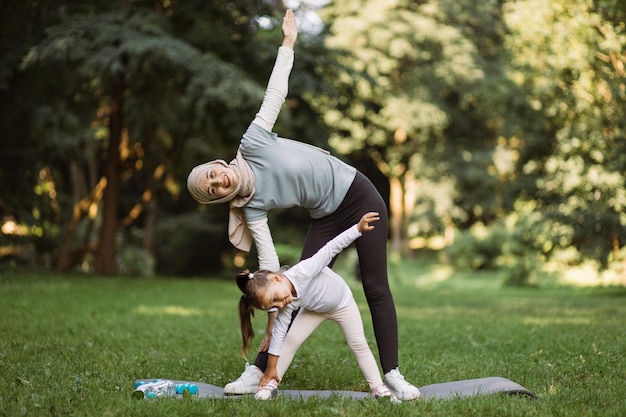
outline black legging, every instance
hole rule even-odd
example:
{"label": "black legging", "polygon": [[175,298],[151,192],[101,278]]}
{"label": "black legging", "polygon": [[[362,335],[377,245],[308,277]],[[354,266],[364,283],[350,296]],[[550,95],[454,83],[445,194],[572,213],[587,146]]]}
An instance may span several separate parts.
{"label": "black legging", "polygon": [[[384,200],[369,179],[358,171],[356,176],[343,201],[334,213],[318,219],[313,219],[304,244],[300,260],[310,258],[323,246],[339,234],[360,221],[361,217],[368,212],[379,212],[380,220],[374,223],[375,229],[365,233],[355,241],[359,261],[361,277],[365,295],[370,309],[382,369],[384,374],[398,366],[398,336],[396,312],[388,281],[387,266],[388,217]],[[268,352],[260,352],[253,363],[263,371],[267,368]],[[292,322],[297,312],[296,310],[292,316]],[[335,259],[328,265],[332,267]]]}

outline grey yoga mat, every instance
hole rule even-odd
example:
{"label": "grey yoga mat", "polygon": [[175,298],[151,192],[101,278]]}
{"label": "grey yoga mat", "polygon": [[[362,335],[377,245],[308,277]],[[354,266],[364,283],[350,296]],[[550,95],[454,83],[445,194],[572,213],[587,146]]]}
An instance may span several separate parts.
{"label": "grey yoga mat", "polygon": [[[501,377],[487,377],[481,378],[433,384],[419,387],[422,396],[420,400],[439,399],[448,399],[500,393],[526,396],[534,399],[538,398],[535,393],[508,379]],[[364,392],[337,390],[308,390],[278,389],[278,396],[286,397],[294,399],[305,399],[313,397],[327,398],[334,395],[344,396],[359,400],[369,397],[369,393]],[[230,396],[224,395],[223,388],[208,383],[177,380],[170,380],[177,384],[196,384],[198,388],[198,397],[202,398],[225,399],[241,398],[243,396]],[[151,381],[154,379],[143,379],[137,381]]]}

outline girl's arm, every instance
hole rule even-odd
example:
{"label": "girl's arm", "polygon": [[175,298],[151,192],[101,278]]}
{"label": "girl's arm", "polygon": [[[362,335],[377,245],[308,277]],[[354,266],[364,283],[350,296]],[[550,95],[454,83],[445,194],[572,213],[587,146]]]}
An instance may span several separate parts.
{"label": "girl's arm", "polygon": [[253,122],[266,130],[271,132],[288,92],[288,82],[290,73],[293,65],[294,55],[293,49],[296,41],[298,32],[295,17],[292,10],[287,10],[282,24],[283,40],[282,44],[279,48],[277,58],[268,83],[262,105]]}
{"label": "girl's arm", "polygon": [[267,384],[271,379],[275,379],[279,384],[280,381],[276,366],[279,358],[279,356],[270,354],[268,358],[268,361],[266,369],[260,380],[259,386],[263,386]]}
{"label": "girl's arm", "polygon": [[297,269],[302,276],[313,277],[317,276],[328,264],[332,259],[364,233],[372,230],[376,227],[370,224],[380,219],[378,212],[368,212],[362,217],[358,223],[343,232],[330,241],[320,249],[312,256],[296,264],[292,269]]}
{"label": "girl's arm", "polygon": [[303,277],[311,278],[315,277],[329,264],[332,259],[355,240],[361,236],[361,233],[356,224],[334,238],[321,248],[319,249],[317,253],[306,259],[301,261],[292,267],[291,270],[297,271],[300,277],[305,278]]}
{"label": "girl's arm", "polygon": [[287,332],[289,327],[294,309],[293,304],[289,304],[278,312],[273,328],[270,345],[268,352],[271,355],[279,356]]}

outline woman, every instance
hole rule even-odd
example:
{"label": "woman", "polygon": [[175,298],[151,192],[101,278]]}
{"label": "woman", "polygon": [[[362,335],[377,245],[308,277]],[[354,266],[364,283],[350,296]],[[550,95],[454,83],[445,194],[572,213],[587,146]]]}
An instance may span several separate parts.
{"label": "woman", "polygon": [[[215,160],[195,167],[188,176],[187,186],[192,196],[200,203],[207,204],[230,202],[229,239],[234,246],[243,251],[249,251],[253,240],[256,245],[260,269],[276,271],[280,266],[267,221],[267,212],[274,208],[302,207],[308,209],[312,220],[300,259],[309,258],[335,236],[357,222],[365,212],[372,210],[380,213],[380,226],[356,242],[362,282],[372,318],[382,368],[387,386],[402,400],[411,400],[419,397],[419,390],[405,380],[398,370],[398,344],[396,312],[388,281],[386,252],[388,223],[386,207],[382,198],[371,182],[353,167],[332,156],[327,152],[310,145],[278,137],[272,130],[288,91],[288,80],[293,64],[294,48],[297,37],[297,26],[293,12],[287,9],[282,26],[283,39],[268,84],[261,108],[243,136],[235,159],[228,164],[222,160]],[[254,365],[247,367],[239,378],[225,387],[225,394],[243,394],[255,392],[267,363],[267,349],[276,312],[269,314],[268,327]]]}

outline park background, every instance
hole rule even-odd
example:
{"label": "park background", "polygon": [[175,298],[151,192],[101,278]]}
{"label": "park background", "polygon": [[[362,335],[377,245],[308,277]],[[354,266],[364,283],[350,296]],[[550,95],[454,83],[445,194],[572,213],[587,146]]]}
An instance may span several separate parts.
{"label": "park background", "polygon": [[[0,28],[0,415],[268,415],[372,415],[623,416],[626,409],[624,391],[626,248],[626,80],[626,3],[622,0],[345,0],[341,1],[209,0],[11,0],[3,3]],[[277,133],[328,149],[372,178],[389,206],[389,274],[398,314],[401,371],[417,385],[490,376],[507,377],[538,393],[539,401],[491,396],[449,401],[392,405],[335,398],[302,402],[208,401],[130,402],[133,380],[152,377],[196,380],[224,386],[243,370],[236,310],[239,293],[231,278],[241,267],[256,267],[256,255],[238,252],[227,242],[227,206],[201,206],[186,191],[186,175],[198,162],[234,156],[240,137],[258,110],[281,38],[280,25],[285,6],[294,8],[301,27],[287,101],[275,128]],[[367,390],[338,329],[326,324],[304,344],[283,384],[284,388]],[[282,263],[297,262],[309,219],[302,208],[271,212],[270,223]],[[335,265],[352,288],[361,309],[368,339],[373,341],[370,318],[355,268],[357,256],[347,249]],[[258,314],[254,327],[262,332],[265,318]]]}
{"label": "park background", "polygon": [[[204,276],[255,264],[255,256],[236,252],[226,240],[227,206],[199,206],[186,191],[186,177],[192,166],[215,158],[232,159],[242,134],[258,109],[281,38],[280,25],[285,6],[295,8],[301,28],[287,101],[274,130],[282,136],[296,138],[330,150],[371,177],[388,203],[390,219],[389,249],[392,261],[419,257],[421,252],[436,251],[439,260],[459,268],[504,271],[507,284],[536,285],[542,273],[584,278],[592,283],[624,283],[626,259],[626,158],[625,1],[532,1],[284,1],[24,1],[8,3],[2,17],[2,57],[0,63],[0,257],[3,267],[35,266],[47,269],[102,274]],[[299,209],[272,212],[270,223],[283,263],[295,262],[306,231],[307,214]]]}

